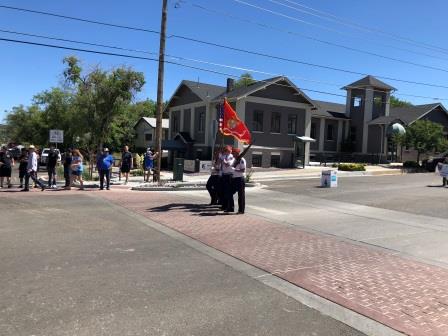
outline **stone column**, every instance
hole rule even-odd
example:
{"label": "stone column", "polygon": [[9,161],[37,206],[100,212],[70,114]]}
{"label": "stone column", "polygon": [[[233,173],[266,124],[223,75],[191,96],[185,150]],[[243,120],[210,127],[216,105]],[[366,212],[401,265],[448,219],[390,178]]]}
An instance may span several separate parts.
{"label": "stone column", "polygon": [[338,120],[337,138],[337,151],[338,153],[341,149],[341,145],[343,140],[343,133],[342,135],[343,127],[343,120]]}
{"label": "stone column", "polygon": [[[311,109],[309,106],[306,110],[305,115],[305,128],[304,133],[306,137],[310,137],[311,127]],[[310,143],[306,142],[304,147],[305,165],[309,165],[310,157]],[[296,154],[297,153],[294,153],[294,158]]]}
{"label": "stone column", "polygon": [[367,153],[368,143],[368,122],[372,121],[373,105],[373,96],[374,92],[373,88],[367,88],[365,92],[364,111],[363,125],[362,144],[362,153],[366,154]]}
{"label": "stone column", "polygon": [[325,135],[325,120],[326,119],[322,118],[320,120],[319,140],[319,145],[318,150],[319,152],[323,152],[324,151]]}

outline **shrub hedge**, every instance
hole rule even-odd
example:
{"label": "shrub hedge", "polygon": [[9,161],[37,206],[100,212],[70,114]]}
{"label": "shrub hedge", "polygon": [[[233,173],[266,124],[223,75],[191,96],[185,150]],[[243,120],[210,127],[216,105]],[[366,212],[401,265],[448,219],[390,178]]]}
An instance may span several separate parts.
{"label": "shrub hedge", "polygon": [[343,171],[365,171],[365,164],[353,163],[342,163],[338,165],[338,170]]}

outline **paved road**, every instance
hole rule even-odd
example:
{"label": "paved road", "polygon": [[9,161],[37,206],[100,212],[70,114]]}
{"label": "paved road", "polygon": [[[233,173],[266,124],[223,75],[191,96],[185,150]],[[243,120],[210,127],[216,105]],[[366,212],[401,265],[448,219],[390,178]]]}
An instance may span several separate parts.
{"label": "paved road", "polygon": [[145,225],[95,196],[97,192],[48,192],[14,193],[0,193],[0,200],[3,210],[0,219],[0,331],[1,336],[34,335],[38,336],[67,335],[118,335],[323,335],[362,335],[349,327],[317,312],[241,273]]}
{"label": "paved road", "polygon": [[448,198],[448,188],[441,188],[441,178],[432,173],[426,174],[408,174],[393,176],[383,176],[345,177],[339,178],[339,188],[319,188],[320,181],[316,179],[302,180],[264,182],[268,189],[288,194],[305,195],[318,198],[358,204],[410,213],[442,218],[448,218],[448,207],[445,205]]}

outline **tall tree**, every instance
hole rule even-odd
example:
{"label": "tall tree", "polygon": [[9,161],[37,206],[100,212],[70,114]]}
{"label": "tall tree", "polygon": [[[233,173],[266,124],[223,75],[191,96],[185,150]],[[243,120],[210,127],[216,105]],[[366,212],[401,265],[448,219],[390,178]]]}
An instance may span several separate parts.
{"label": "tall tree", "polygon": [[104,143],[111,140],[111,130],[113,125],[131,102],[137,92],[140,92],[145,82],[143,73],[133,71],[132,69],[124,67],[117,68],[109,72],[97,68],[84,75],[78,60],[74,57],[64,58],[64,62],[67,66],[64,75],[67,83],[70,83],[76,94],[76,104],[78,112],[78,124],[84,133],[87,144],[91,149],[103,147]]}
{"label": "tall tree", "polygon": [[444,138],[443,131],[443,126],[439,124],[426,120],[418,120],[406,128],[405,144],[413,148],[417,151],[417,161],[419,164],[421,154],[434,150],[437,150],[443,143]]}

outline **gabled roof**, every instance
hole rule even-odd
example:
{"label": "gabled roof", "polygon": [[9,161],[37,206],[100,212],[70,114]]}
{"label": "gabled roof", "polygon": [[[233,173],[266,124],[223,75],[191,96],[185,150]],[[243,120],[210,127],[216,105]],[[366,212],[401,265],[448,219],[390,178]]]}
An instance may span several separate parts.
{"label": "gabled roof", "polygon": [[215,85],[196,82],[192,81],[184,80],[181,82],[181,86],[183,84],[188,87],[191,91],[204,101],[211,100],[222,94],[226,91],[226,87]]}
{"label": "gabled roof", "polygon": [[178,132],[174,138],[174,140],[178,140],[180,139],[183,143],[188,144],[196,142],[191,138],[191,137],[189,132]]}
{"label": "gabled roof", "polygon": [[362,88],[371,87],[384,90],[387,91],[392,91],[396,90],[395,88],[385,83],[370,75],[367,76],[357,81],[342,88],[343,89],[347,90],[357,88]]}
{"label": "gabled roof", "polygon": [[196,96],[203,101],[210,101],[214,99],[219,96],[226,91],[226,87],[215,85],[197,82],[186,80],[182,80],[178,87],[176,89],[168,102],[165,106],[165,110],[171,106],[171,103],[176,97],[177,92],[184,86],[191,90]]}
{"label": "gabled roof", "polygon": [[312,110],[312,116],[334,118],[349,119],[345,112],[346,108],[345,104],[342,104],[322,101],[314,100],[317,106],[317,110]]}
{"label": "gabled roof", "polygon": [[439,103],[435,103],[431,104],[419,105],[412,106],[400,107],[396,107],[390,108],[390,116],[392,116],[402,120],[404,122],[409,125],[410,124],[421,118],[439,106],[446,112],[447,112],[443,105]]}
{"label": "gabled roof", "polygon": [[[146,122],[150,126],[154,128],[156,128],[156,118],[155,118],[144,117],[140,118],[134,126],[134,128],[142,121]],[[169,128],[169,119],[162,119],[162,128],[167,129]]]}
{"label": "gabled roof", "polygon": [[372,120],[367,124],[371,125],[388,125],[394,122],[404,123],[404,121],[399,118],[392,116],[388,115],[390,116],[381,116]]}
{"label": "gabled roof", "polygon": [[257,81],[250,85],[237,88],[228,93],[224,91],[224,92],[214,100],[218,101],[226,96],[230,100],[238,99],[252,94],[271,85],[275,84],[281,81],[285,81],[292,88],[296,90],[298,94],[299,94],[311,105],[315,105],[312,99],[310,98],[285,76],[278,76],[272,78],[260,81]]}

